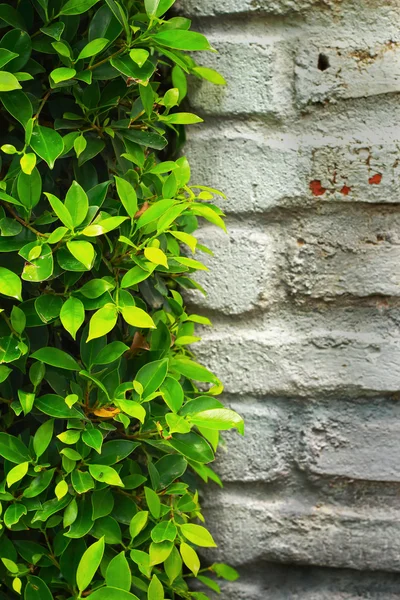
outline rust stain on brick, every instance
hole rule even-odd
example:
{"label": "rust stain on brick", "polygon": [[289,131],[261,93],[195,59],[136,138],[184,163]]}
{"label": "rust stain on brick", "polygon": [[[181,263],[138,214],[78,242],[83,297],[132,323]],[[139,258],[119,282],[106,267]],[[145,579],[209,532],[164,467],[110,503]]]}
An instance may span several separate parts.
{"label": "rust stain on brick", "polygon": [[350,191],[351,191],[351,187],[344,185],[340,191],[340,193],[341,193],[346,196],[349,195]]}
{"label": "rust stain on brick", "polygon": [[309,186],[311,191],[314,196],[322,196],[327,190],[322,185],[320,180],[314,180],[310,182]]}
{"label": "rust stain on brick", "polygon": [[370,185],[378,185],[381,183],[382,179],[382,174],[378,173],[368,179]]}

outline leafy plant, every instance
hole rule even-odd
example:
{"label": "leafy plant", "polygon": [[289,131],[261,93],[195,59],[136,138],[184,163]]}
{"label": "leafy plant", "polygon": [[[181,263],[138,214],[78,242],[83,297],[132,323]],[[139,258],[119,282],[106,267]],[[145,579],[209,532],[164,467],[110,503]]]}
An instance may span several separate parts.
{"label": "leafy plant", "polygon": [[186,94],[187,74],[221,84],[225,81],[216,71],[199,66],[185,51],[212,50],[205,36],[191,30],[189,19],[164,16],[175,0],[20,0],[0,5],[0,132],[2,156],[0,190],[0,427],[0,559],[0,599],[59,600],[89,597],[93,600],[188,598],[203,600],[206,594],[189,590],[192,576],[216,592],[219,588],[215,576],[233,580],[238,576],[228,565],[217,564],[201,569],[197,549],[216,545],[204,525],[196,487],[198,479],[221,482],[208,464],[213,461],[221,430],[235,428],[243,434],[243,419],[216,399],[223,389],[217,377],[195,360],[188,346],[196,341],[195,324],[211,325],[207,318],[187,312],[180,290],[200,288],[191,275],[205,266],[189,254],[209,251],[193,236],[200,217],[224,229],[223,213],[212,202],[218,191],[190,183],[190,168],[185,156],[174,160],[170,148],[182,139],[182,125],[200,122],[201,118],[178,109]]}

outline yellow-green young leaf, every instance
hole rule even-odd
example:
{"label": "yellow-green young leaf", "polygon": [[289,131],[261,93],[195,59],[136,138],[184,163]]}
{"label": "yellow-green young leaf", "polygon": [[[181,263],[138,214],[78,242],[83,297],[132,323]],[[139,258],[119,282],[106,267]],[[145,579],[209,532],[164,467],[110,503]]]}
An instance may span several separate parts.
{"label": "yellow-green young leaf", "polygon": [[65,202],[65,206],[70,214],[71,215],[74,227],[78,227],[83,222],[87,215],[89,205],[88,201],[88,197],[86,193],[82,187],[74,180],[66,195]]}
{"label": "yellow-green young leaf", "polygon": [[21,297],[22,288],[22,284],[20,278],[12,271],[3,267],[0,267],[0,294],[18,299],[18,300],[22,301],[22,295]]}
{"label": "yellow-green young leaf", "polygon": [[192,572],[196,577],[200,568],[200,561],[196,552],[193,548],[183,541],[180,546],[180,552],[184,563],[191,572]]}
{"label": "yellow-green young leaf", "polygon": [[35,398],[35,394],[22,391],[23,390],[18,390],[18,397],[24,413],[24,415],[26,415],[30,413],[33,407]]}
{"label": "yellow-green young leaf", "polygon": [[161,504],[160,500],[158,496],[151,488],[145,487],[145,495],[147,504],[149,508],[150,512],[154,518],[158,519],[160,516],[161,508]]}
{"label": "yellow-green young leaf", "polygon": [[64,227],[60,227],[56,228],[50,235],[47,241],[49,245],[50,244],[56,244],[63,239],[63,238],[68,231],[68,228]]}
{"label": "yellow-green young leaf", "polygon": [[171,108],[179,104],[179,89],[175,87],[170,89],[165,93],[163,100],[163,104],[168,108]]}
{"label": "yellow-green young leaf", "polygon": [[131,538],[134,539],[143,530],[146,525],[148,521],[148,515],[149,515],[148,511],[140,511],[133,517],[130,523],[130,527],[129,529]]}
{"label": "yellow-green young leaf", "polygon": [[76,443],[80,439],[81,431],[77,430],[68,430],[64,432],[61,432],[63,433],[57,435],[57,438],[65,444],[72,445]]}
{"label": "yellow-green young leaf", "polygon": [[16,154],[17,150],[16,150],[15,146],[14,146],[10,144],[5,144],[1,146],[1,149],[5,154],[12,155]]}
{"label": "yellow-green young leaf", "polygon": [[167,258],[164,252],[160,248],[147,247],[144,251],[145,257],[151,262],[157,265],[161,265],[168,269],[168,263]]}
{"label": "yellow-green young leaf", "polygon": [[71,52],[69,47],[65,43],[60,41],[56,41],[51,43],[52,47],[56,50],[57,53],[64,57],[69,58],[71,57]]}
{"label": "yellow-green young leaf", "polygon": [[89,326],[89,334],[86,342],[88,342],[92,340],[103,336],[110,332],[115,326],[118,316],[118,310],[114,304],[109,303],[97,311],[96,312],[91,319]]}
{"label": "yellow-green young leaf", "polygon": [[103,437],[99,429],[92,428],[90,429],[86,429],[82,434],[82,441],[88,446],[92,448],[101,454],[101,450],[103,442]]}
{"label": "yellow-green young leaf", "polygon": [[89,471],[93,478],[101,482],[121,487],[125,487],[117,471],[111,467],[107,465],[89,465]]}
{"label": "yellow-green young leaf", "polygon": [[159,120],[169,124],[178,124],[185,125],[198,123],[203,122],[203,119],[194,114],[190,113],[174,113],[164,117],[159,117]]}
{"label": "yellow-green young leaf", "polygon": [[142,405],[136,402],[128,400],[115,400],[115,404],[121,411],[130,416],[137,419],[143,424],[146,417],[146,412]]}
{"label": "yellow-green young leaf", "polygon": [[191,31],[181,30],[168,30],[156,34],[152,36],[152,40],[158,44],[172,49],[192,51],[207,50],[212,49],[206,37],[199,33]]}
{"label": "yellow-green young leaf", "polygon": [[76,576],[76,580],[79,592],[82,593],[89,585],[92,581],[101,562],[103,557],[105,545],[104,536],[102,538],[90,546],[84,553],[78,565]]}
{"label": "yellow-green young leaf", "polygon": [[191,542],[199,546],[204,547],[216,547],[216,544],[211,535],[207,529],[201,526],[193,524],[185,524],[181,526],[181,531],[184,536]]}
{"label": "yellow-green young leaf", "polygon": [[182,568],[182,560],[180,555],[176,547],[174,547],[171,553],[164,563],[164,568],[167,575],[169,579],[171,585],[175,579],[180,575]]}
{"label": "yellow-green young leaf", "polygon": [[78,395],[74,394],[70,394],[65,398],[65,402],[70,409],[75,403],[76,403],[80,400],[79,399]]}
{"label": "yellow-green young leaf", "polygon": [[223,563],[214,563],[211,568],[215,572],[217,576],[224,579],[228,581],[236,581],[239,577],[239,573],[232,567]]}
{"label": "yellow-green young leaf", "polygon": [[36,165],[36,155],[33,153],[27,153],[22,156],[20,160],[20,165],[23,172],[28,175],[31,175]]}
{"label": "yellow-green young leaf", "polygon": [[216,85],[226,85],[226,81],[224,77],[218,72],[213,69],[205,67],[197,67],[197,66],[192,69],[192,72],[198,75],[203,79],[207,80]]}
{"label": "yellow-green young leaf", "polygon": [[127,213],[132,220],[138,209],[137,197],[136,193],[132,185],[127,181],[119,177],[115,176],[117,192],[120,199]]}
{"label": "yellow-green young leaf", "polygon": [[58,500],[61,500],[68,492],[68,485],[65,480],[62,480],[56,485],[55,490],[55,494]]}
{"label": "yellow-green young leaf", "polygon": [[63,305],[60,312],[60,319],[63,326],[66,330],[70,333],[74,340],[76,339],[76,334],[79,329],[82,325],[85,319],[85,310],[82,301],[77,298],[71,296]]}
{"label": "yellow-green young leaf", "polygon": [[123,307],[121,310],[124,320],[129,324],[135,327],[142,328],[156,328],[155,324],[152,318],[143,310],[137,307]]}
{"label": "yellow-green young leaf", "polygon": [[6,92],[14,90],[21,89],[22,87],[15,76],[11,73],[3,71],[0,71],[0,92]]}
{"label": "yellow-green young leaf", "polygon": [[12,468],[8,473],[6,479],[8,488],[10,487],[15,483],[21,480],[27,474],[30,462],[25,462],[20,464],[19,464]]}
{"label": "yellow-green young leaf", "polygon": [[123,590],[128,591],[131,589],[132,581],[132,577],[130,568],[124,552],[121,552],[112,559],[108,565],[105,578],[106,582],[106,585]]}
{"label": "yellow-green young leaf", "polygon": [[12,585],[13,589],[17,594],[21,594],[22,586],[22,582],[20,578],[19,577],[15,577],[13,580]]}
{"label": "yellow-green young leaf", "polygon": [[98,54],[109,44],[109,40],[105,38],[98,38],[93,40],[86,45],[82,50],[79,55],[77,60],[89,58]]}
{"label": "yellow-green young leaf", "polygon": [[110,217],[103,220],[99,221],[94,224],[90,225],[83,230],[82,234],[89,237],[96,237],[102,235],[111,231],[119,227],[122,223],[128,219],[128,217]]}
{"label": "yellow-green young leaf", "polygon": [[130,58],[140,67],[142,67],[148,58],[149,57],[149,53],[147,50],[143,49],[134,49],[130,51]]}
{"label": "yellow-green young leaf", "polygon": [[77,74],[76,70],[72,68],[61,67],[54,70],[50,73],[50,76],[54,83],[57,84],[64,81],[71,79]]}
{"label": "yellow-green young leaf", "polygon": [[76,153],[77,159],[83,153],[87,146],[87,142],[84,136],[82,135],[81,135],[75,139],[74,142],[74,148]]}
{"label": "yellow-green young leaf", "polygon": [[153,576],[148,589],[148,597],[147,595],[148,600],[164,600],[165,596],[164,594],[164,590],[163,586],[155,574]]}
{"label": "yellow-green young leaf", "polygon": [[192,269],[200,270],[204,270],[206,271],[209,269],[205,265],[198,261],[190,258],[184,257],[174,257],[175,261],[183,265]]}
{"label": "yellow-green young leaf", "polygon": [[5,558],[1,558],[1,560],[9,572],[15,574],[19,572],[19,570],[18,565],[13,562],[12,560]]}
{"label": "yellow-green young leaf", "polygon": [[175,237],[177,239],[188,246],[194,254],[198,241],[195,237],[191,235],[184,232],[176,231],[170,231],[169,233]]}
{"label": "yellow-green young leaf", "polygon": [[241,416],[233,410],[217,408],[200,412],[192,416],[191,420],[195,425],[209,429],[221,431],[236,428],[241,435],[244,435],[244,422]]}
{"label": "yellow-green young leaf", "polygon": [[150,561],[150,566],[154,566],[163,562],[167,559],[171,552],[173,547],[174,547],[174,543],[167,540],[159,543],[152,542],[149,549]]}
{"label": "yellow-green young leaf", "polygon": [[90,242],[82,241],[72,241],[67,243],[68,249],[75,258],[89,270],[92,268],[95,257],[95,251],[93,246]]}

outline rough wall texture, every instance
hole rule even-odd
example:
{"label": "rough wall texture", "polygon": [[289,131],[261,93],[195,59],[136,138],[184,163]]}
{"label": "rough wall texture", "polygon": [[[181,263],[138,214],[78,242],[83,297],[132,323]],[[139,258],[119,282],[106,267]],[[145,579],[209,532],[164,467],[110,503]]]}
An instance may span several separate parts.
{"label": "rough wall texture", "polygon": [[225,74],[230,87],[195,86],[190,99],[193,110],[206,116],[206,123],[190,134],[187,149],[197,179],[225,190],[230,199],[224,204],[228,217],[229,237],[209,227],[202,232],[215,251],[212,275],[203,279],[210,291],[207,300],[191,299],[214,319],[214,330],[205,332],[198,352],[226,383],[226,402],[247,417],[247,438],[227,437],[228,453],[218,460],[218,468],[226,483],[224,490],[214,490],[204,501],[220,547],[210,557],[231,562],[242,572],[241,582],[224,587],[223,600],[337,600],[358,598],[386,600],[400,598],[400,53],[400,0],[182,0],[181,10],[196,19],[220,53],[207,56],[207,63]]}

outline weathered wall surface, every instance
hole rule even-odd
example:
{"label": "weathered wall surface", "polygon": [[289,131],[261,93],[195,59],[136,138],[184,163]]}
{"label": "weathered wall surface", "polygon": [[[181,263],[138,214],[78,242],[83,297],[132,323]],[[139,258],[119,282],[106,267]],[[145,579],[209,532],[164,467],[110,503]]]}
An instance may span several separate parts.
{"label": "weathered wall surface", "polygon": [[214,490],[204,502],[220,547],[211,557],[233,563],[242,572],[241,582],[224,587],[223,600],[400,599],[400,63],[400,0],[182,0],[181,7],[209,37],[220,54],[210,54],[202,61],[221,70],[229,82],[228,89],[202,84],[193,88],[190,100],[193,110],[206,117],[206,123],[191,132],[186,150],[194,168],[194,179],[224,189],[230,198],[224,205],[228,217],[229,237],[208,226],[202,234],[215,251],[211,275],[202,277],[210,292],[207,300],[192,298],[214,321],[214,330],[205,332],[198,353],[226,384],[225,401],[247,417],[247,437],[228,436],[228,452],[218,460],[218,469],[226,483],[224,490]]}

